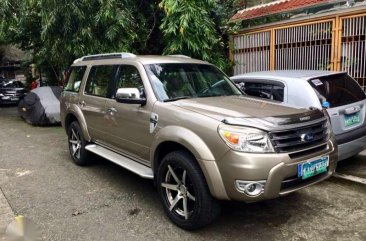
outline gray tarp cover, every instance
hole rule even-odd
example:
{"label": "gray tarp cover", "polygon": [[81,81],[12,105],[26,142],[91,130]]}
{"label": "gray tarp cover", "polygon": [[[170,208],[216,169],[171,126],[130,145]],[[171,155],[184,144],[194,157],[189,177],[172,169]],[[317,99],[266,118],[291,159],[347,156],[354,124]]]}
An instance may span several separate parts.
{"label": "gray tarp cover", "polygon": [[46,86],[44,87],[40,87],[35,89],[30,92],[20,101],[18,106],[18,110],[21,116],[29,123],[35,125],[52,125],[60,123],[60,101],[59,101],[62,90],[61,87],[55,86]]}

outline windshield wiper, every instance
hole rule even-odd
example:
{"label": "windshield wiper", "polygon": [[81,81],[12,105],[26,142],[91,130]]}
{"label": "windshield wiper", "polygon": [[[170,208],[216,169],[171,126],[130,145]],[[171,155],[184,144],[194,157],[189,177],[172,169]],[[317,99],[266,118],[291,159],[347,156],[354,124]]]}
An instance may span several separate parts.
{"label": "windshield wiper", "polygon": [[188,99],[193,97],[190,96],[181,96],[179,97],[172,98],[170,99],[166,99],[162,101],[164,102],[170,102],[179,100],[184,99]]}

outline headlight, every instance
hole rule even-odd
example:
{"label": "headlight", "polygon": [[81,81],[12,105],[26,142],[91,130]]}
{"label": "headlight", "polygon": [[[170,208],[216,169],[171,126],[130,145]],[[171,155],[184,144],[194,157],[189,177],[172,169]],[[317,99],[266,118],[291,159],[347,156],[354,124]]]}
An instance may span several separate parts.
{"label": "headlight", "polygon": [[221,137],[229,147],[237,151],[255,153],[274,152],[274,150],[268,135],[267,133],[258,129],[246,127],[241,127],[224,125],[220,125],[218,129],[219,133]]}
{"label": "headlight", "polygon": [[0,93],[0,97],[3,97],[4,95]]}

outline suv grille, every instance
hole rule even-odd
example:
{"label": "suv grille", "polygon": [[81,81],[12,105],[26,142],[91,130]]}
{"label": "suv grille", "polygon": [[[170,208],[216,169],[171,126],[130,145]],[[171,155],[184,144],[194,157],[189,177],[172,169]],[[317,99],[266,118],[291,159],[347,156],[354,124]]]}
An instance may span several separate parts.
{"label": "suv grille", "polygon": [[321,122],[307,126],[289,130],[274,132],[269,133],[274,147],[276,151],[281,153],[286,152],[293,152],[319,145],[327,141],[327,129],[326,120]]}

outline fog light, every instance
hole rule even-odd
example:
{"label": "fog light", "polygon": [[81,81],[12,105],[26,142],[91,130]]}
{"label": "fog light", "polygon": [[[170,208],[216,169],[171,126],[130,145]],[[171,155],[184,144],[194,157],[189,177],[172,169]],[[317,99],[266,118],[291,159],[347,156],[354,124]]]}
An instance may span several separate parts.
{"label": "fog light", "polygon": [[236,188],[241,192],[243,192],[248,195],[251,196],[257,196],[263,193],[264,189],[265,181],[248,181],[236,180],[235,185],[236,183]]}

